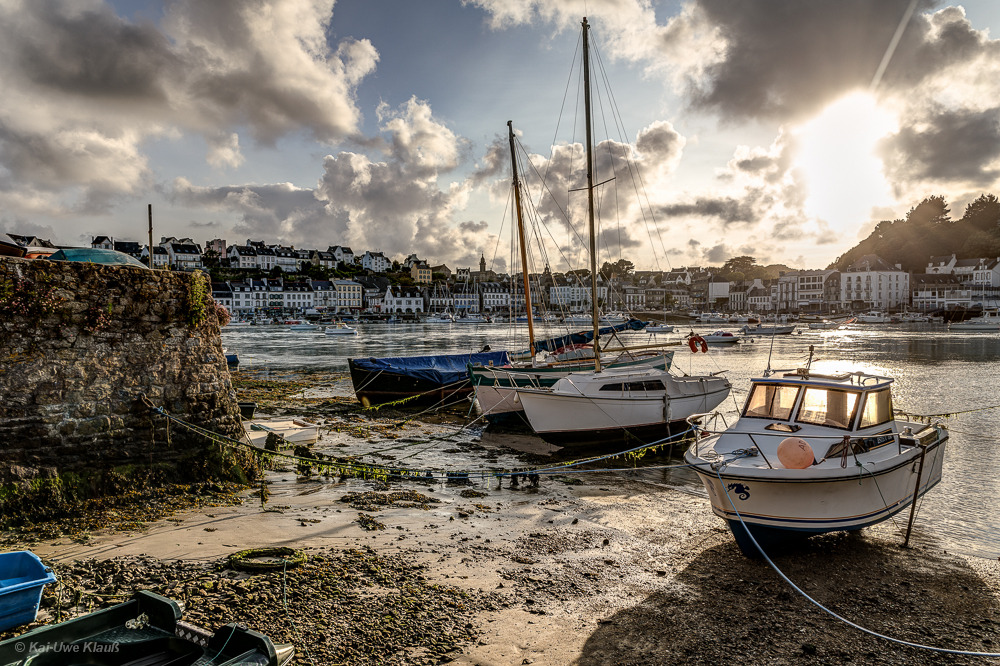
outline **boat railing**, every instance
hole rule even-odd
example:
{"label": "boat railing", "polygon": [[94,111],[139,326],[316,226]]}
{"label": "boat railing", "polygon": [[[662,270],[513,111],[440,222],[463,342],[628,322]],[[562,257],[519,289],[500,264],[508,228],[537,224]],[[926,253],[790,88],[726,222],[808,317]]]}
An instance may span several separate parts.
{"label": "boat railing", "polygon": [[[895,443],[899,455],[905,447],[923,446],[940,435],[936,426],[928,425],[915,434],[908,426],[902,433],[890,431],[863,436],[849,434],[837,435],[809,434],[803,440],[812,445],[820,445],[825,441],[830,442],[820,458],[816,458],[816,464],[838,457],[842,458],[842,465],[846,466],[847,457],[856,456]],[[786,438],[796,436],[793,430],[777,430],[773,432],[758,430],[733,433],[725,426],[725,419],[719,412],[691,415],[686,421],[694,432],[695,444],[694,454],[698,457],[703,457],[699,446],[704,439],[726,433],[746,435],[752,443],[755,454],[759,454],[771,469],[775,467],[761,449],[758,440],[769,438]],[[705,427],[702,421],[710,419],[715,424],[721,416],[724,428]]]}

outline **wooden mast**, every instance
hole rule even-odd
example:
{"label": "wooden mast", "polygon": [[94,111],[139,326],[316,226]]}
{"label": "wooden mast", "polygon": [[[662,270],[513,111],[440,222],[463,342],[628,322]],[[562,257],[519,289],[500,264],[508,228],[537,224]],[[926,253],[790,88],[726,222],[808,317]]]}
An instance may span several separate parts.
{"label": "wooden mast", "polygon": [[593,344],[595,367],[595,372],[601,372],[599,337],[599,314],[597,298],[597,273],[596,240],[594,214],[594,188],[592,130],[589,53],[589,24],[585,16],[582,23],[583,31],[583,62],[585,109],[587,165],[588,219],[591,265],[591,287],[593,330]]}
{"label": "wooden mast", "polygon": [[507,122],[512,164],[513,183],[515,198],[519,244],[522,264],[522,271],[529,336],[529,347],[533,365],[536,351],[533,327],[533,311],[530,293],[527,255],[524,235],[521,200],[521,195],[518,176],[514,134],[512,127],[512,121]]}

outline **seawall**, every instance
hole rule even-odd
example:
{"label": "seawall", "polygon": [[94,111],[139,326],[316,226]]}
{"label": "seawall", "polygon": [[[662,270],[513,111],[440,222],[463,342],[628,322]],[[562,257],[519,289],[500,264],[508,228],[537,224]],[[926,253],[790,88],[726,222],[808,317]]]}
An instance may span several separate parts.
{"label": "seawall", "polygon": [[74,478],[98,495],[110,476],[127,485],[131,479],[194,480],[216,477],[225,466],[218,447],[152,414],[142,398],[184,420],[234,438],[241,434],[240,416],[221,344],[219,322],[208,279],[204,274],[146,270],[138,267],[2,258],[0,266],[0,501],[14,489],[53,479],[65,487],[65,479]]}

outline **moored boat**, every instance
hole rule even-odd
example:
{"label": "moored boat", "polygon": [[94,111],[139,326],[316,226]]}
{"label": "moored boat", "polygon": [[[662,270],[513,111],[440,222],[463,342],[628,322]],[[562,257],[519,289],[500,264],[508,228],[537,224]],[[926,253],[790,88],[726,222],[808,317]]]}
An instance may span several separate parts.
{"label": "moored boat", "polygon": [[744,335],[770,336],[777,335],[785,335],[793,333],[795,329],[795,324],[786,325],[782,324],[765,324],[759,323],[754,326],[745,325],[739,329]]}
{"label": "moored boat", "polygon": [[317,324],[313,324],[304,322],[300,322],[289,325],[289,331],[318,331],[322,327]]}
{"label": "moored boat", "polygon": [[46,625],[0,643],[0,664],[7,666],[72,666],[86,664],[93,666],[147,666],[228,664],[232,666],[281,666],[290,662],[295,653],[292,645],[276,645],[265,635],[234,623],[219,627],[214,633],[181,622],[182,608],[174,601],[147,591],[138,591],[129,601],[55,624]]}
{"label": "moored boat", "polygon": [[739,343],[740,337],[731,332],[720,330],[718,330],[708,334],[696,336],[710,345],[725,345]]}
{"label": "moored boat", "polygon": [[302,419],[263,419],[259,420],[245,420],[243,423],[247,438],[253,445],[263,445],[269,434],[274,433],[290,444],[310,444],[316,442],[319,438],[319,425]]}
{"label": "moored boat", "polygon": [[985,311],[981,316],[975,317],[959,322],[953,322],[949,323],[949,330],[960,331],[996,331],[1000,330],[1000,314],[996,311]]}
{"label": "moored boat", "polygon": [[894,419],[890,378],[859,372],[823,375],[802,368],[796,372],[752,379],[750,392],[739,419],[728,429],[713,433],[701,426],[685,456],[708,490],[713,512],[728,523],[740,548],[751,557],[759,554],[755,541],[768,553],[781,546],[790,536],[859,529],[885,520],[905,509],[940,481],[947,431],[943,428]]}
{"label": "moored boat", "polygon": [[463,354],[373,358],[349,358],[348,363],[356,396],[364,407],[405,400],[407,405],[439,405],[450,399],[467,397],[473,389],[468,372],[468,364],[501,366],[510,364],[510,360],[506,351]]}
{"label": "moored boat", "polygon": [[337,336],[351,336],[358,335],[357,329],[349,326],[343,322],[338,322],[333,325],[325,328],[324,332],[326,335]]}
{"label": "moored boat", "polygon": [[857,319],[858,323],[871,324],[890,323],[891,319],[890,315],[881,311],[873,311],[875,310],[857,315]]}

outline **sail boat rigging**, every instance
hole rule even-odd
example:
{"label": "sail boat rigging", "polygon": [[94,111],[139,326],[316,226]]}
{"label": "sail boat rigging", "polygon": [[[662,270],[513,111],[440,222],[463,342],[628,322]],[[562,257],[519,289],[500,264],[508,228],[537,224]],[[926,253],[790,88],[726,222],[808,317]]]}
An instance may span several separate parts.
{"label": "sail boat rigging", "polygon": [[533,430],[547,441],[565,446],[605,444],[624,440],[657,441],[667,435],[670,423],[683,421],[693,414],[711,411],[728,396],[731,386],[727,379],[715,375],[675,377],[666,369],[643,367],[602,368],[597,340],[599,328],[594,190],[595,184],[589,58],[589,24],[585,16],[582,22],[584,96],[586,129],[587,215],[591,260],[592,318],[594,333],[594,370],[570,373],[548,388],[517,388],[515,401],[522,405],[526,417]]}

